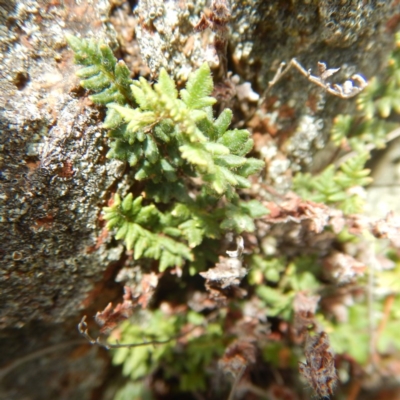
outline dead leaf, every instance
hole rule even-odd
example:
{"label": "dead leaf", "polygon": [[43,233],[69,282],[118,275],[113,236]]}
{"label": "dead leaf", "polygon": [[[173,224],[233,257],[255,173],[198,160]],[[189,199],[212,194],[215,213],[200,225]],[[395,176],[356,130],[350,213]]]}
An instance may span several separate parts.
{"label": "dead leaf", "polygon": [[246,367],[250,366],[256,363],[258,351],[254,341],[246,340],[237,340],[230,345],[225,351],[224,356],[220,359],[218,364],[221,369],[225,372],[229,372],[235,377]]}
{"label": "dead leaf", "polygon": [[333,390],[337,382],[337,377],[334,360],[334,357],[330,348],[329,339],[328,335],[324,332],[313,334],[307,333],[305,351],[306,363],[299,363],[299,369],[301,374],[319,397],[328,398],[333,394]]}
{"label": "dead leaf", "polygon": [[324,274],[326,278],[337,283],[348,283],[352,281],[356,278],[364,274],[366,267],[363,263],[357,260],[353,257],[347,254],[339,252],[332,252],[329,256],[324,258],[323,262],[324,270]]}
{"label": "dead leaf", "polygon": [[215,300],[220,300],[222,301],[228,297],[238,297],[240,298],[244,296],[246,292],[242,289],[239,288],[241,281],[247,274],[247,269],[243,267],[241,259],[237,258],[229,258],[220,256],[219,261],[214,268],[209,269],[205,272],[200,272],[201,276],[206,279],[205,286]]}
{"label": "dead leaf", "polygon": [[123,302],[118,304],[113,310],[112,303],[109,303],[105,309],[101,312],[97,312],[95,319],[97,324],[101,326],[100,332],[103,334],[108,333],[112,330],[122,321],[128,318],[132,315],[133,305],[132,300],[132,294],[130,288],[127,286],[125,286],[124,291]]}
{"label": "dead leaf", "polygon": [[303,292],[297,292],[293,302],[294,314],[294,328],[297,334],[302,334],[308,329],[314,328],[316,324],[315,319],[315,314],[320,298],[321,297],[317,295],[313,296],[309,296]]}

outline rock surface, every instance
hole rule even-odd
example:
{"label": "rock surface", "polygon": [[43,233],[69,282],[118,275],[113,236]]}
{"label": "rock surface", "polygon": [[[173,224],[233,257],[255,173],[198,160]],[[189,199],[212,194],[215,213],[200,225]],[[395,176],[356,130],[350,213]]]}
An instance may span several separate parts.
{"label": "rock surface", "polygon": [[[95,390],[103,381],[108,363],[104,354],[79,341],[75,326],[84,310],[90,315],[113,297],[114,291],[106,289],[123,257],[123,248],[113,246],[99,219],[101,208],[121,178],[125,168],[122,163],[106,160],[107,140],[101,125],[103,110],[90,104],[75,75],[72,52],[66,47],[65,32],[76,34],[82,37],[102,38],[116,48],[117,40],[122,44],[122,52],[135,72],[148,70],[140,62],[135,64],[135,52],[139,47],[153,74],[163,65],[176,72],[177,77],[184,79],[190,70],[210,58],[211,32],[192,34],[192,28],[199,20],[204,2],[141,0],[134,18],[129,3],[104,0],[0,0],[0,127],[1,131],[0,186],[1,214],[0,237],[0,330],[1,377],[0,399],[76,399],[103,398]],[[258,93],[263,93],[281,61],[297,57],[306,69],[315,68],[318,61],[326,61],[330,67],[342,67],[341,82],[355,72],[363,73],[367,78],[379,72],[391,47],[393,27],[399,15],[398,5],[389,1],[352,1],[343,6],[342,1],[296,2],[239,0],[232,5],[229,41],[230,66],[243,82],[250,82]],[[266,104],[257,114],[271,134],[292,135],[288,151],[294,166],[310,163],[315,150],[325,144],[324,137],[330,125],[330,120],[336,113],[354,110],[354,103],[328,97],[294,70],[273,89]],[[285,186],[283,175],[289,166],[286,159],[280,160],[278,149],[270,161],[270,179]],[[137,24],[137,43],[134,39],[133,28],[121,25],[121,20]],[[130,34],[137,45],[129,44]],[[118,10],[109,18],[113,8]]]}
{"label": "rock surface", "polygon": [[[88,350],[86,344],[80,354],[76,342],[62,347],[63,343],[79,339],[75,327],[81,311],[97,299],[93,294],[121,256],[121,248],[110,251],[98,238],[101,231],[99,217],[101,206],[106,200],[106,193],[123,172],[124,166],[117,162],[110,162],[105,159],[106,145],[105,133],[101,128],[101,111],[93,107],[79,87],[71,51],[66,48],[65,33],[71,32],[86,36],[104,37],[113,40],[115,33],[106,22],[110,7],[108,1],[59,2],[21,0],[0,2],[0,24],[1,68],[0,82],[1,132],[1,203],[0,248],[1,265],[0,278],[1,305],[0,315],[2,367],[6,369],[29,354],[41,350],[33,361],[22,362],[4,376],[0,397],[6,399],[88,398],[91,391],[100,384],[107,361],[100,358],[97,349]],[[48,354],[54,344],[62,345]]]}

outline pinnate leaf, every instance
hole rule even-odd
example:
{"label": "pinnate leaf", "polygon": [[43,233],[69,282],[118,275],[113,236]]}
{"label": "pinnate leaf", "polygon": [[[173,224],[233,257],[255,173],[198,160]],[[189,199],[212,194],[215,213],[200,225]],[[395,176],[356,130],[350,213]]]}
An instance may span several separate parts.
{"label": "pinnate leaf", "polygon": [[186,105],[190,109],[201,109],[208,106],[212,106],[216,101],[213,97],[209,97],[213,90],[213,83],[210,69],[207,63],[204,63],[201,67],[190,75],[186,88],[181,90],[180,93],[181,98]]}

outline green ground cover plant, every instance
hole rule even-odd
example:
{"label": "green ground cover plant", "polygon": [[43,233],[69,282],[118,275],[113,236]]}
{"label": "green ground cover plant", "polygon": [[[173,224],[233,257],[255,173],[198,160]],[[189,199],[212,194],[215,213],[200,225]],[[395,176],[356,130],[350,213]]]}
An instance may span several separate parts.
{"label": "green ground cover plant", "polygon": [[[124,271],[134,271],[134,276],[124,280],[127,286],[123,302],[113,309],[111,305],[96,316],[103,333],[113,330],[107,341],[91,339],[83,319],[79,329],[90,341],[113,349],[113,364],[122,366],[122,374],[127,377],[126,385],[116,393],[116,399],[155,398],[155,382],[162,382],[168,393],[184,393],[185,398],[233,398],[237,384],[255,396],[273,399],[278,386],[291,399],[297,398],[304,385],[293,371],[299,366],[300,374],[319,398],[342,398],[352,387],[351,377],[358,367],[366,376],[372,362],[398,354],[400,345],[394,334],[399,325],[398,304],[400,288],[397,283],[400,263],[397,220],[392,216],[380,221],[360,216],[364,205],[358,189],[371,184],[370,171],[366,166],[371,149],[384,145],[393,126],[390,116],[398,112],[399,50],[395,49],[385,82],[374,80],[358,97],[359,110],[355,116],[338,115],[330,139],[338,148],[338,158],[318,174],[296,172],[293,181],[293,193],[279,200],[258,196],[252,190],[252,182],[263,182],[257,177],[265,163],[252,153],[253,140],[248,129],[230,129],[233,117],[228,107],[214,117],[213,80],[209,66],[204,64],[190,75],[185,87],[179,89],[163,68],[154,84],[141,77],[133,80],[124,61],[118,61],[107,44],[68,36],[68,41],[74,52],[82,87],[91,91],[90,100],[107,109],[103,127],[109,138],[108,158],[119,160],[127,164],[125,193],[116,193],[101,213],[115,239],[124,243],[128,256]],[[216,370],[233,376],[233,384],[213,392],[210,385]],[[270,378],[257,378],[256,370],[270,377],[291,372],[290,385],[273,383]],[[231,249],[236,237],[237,247]]]}

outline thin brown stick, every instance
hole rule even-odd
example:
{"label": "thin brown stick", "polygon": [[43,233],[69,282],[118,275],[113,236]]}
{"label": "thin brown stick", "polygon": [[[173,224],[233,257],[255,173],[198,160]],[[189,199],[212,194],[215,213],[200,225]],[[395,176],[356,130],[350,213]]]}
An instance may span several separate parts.
{"label": "thin brown stick", "polygon": [[381,336],[385,329],[389,319],[391,311],[393,307],[396,296],[395,294],[391,294],[387,296],[385,300],[384,305],[383,315],[376,332],[375,338],[375,342],[374,347],[377,348],[380,336]]}
{"label": "thin brown stick", "polygon": [[243,389],[261,398],[263,398],[267,400],[272,400],[272,397],[263,389],[249,382],[247,382],[242,385]]}
{"label": "thin brown stick", "polygon": [[171,336],[170,338],[163,340],[151,340],[135,343],[120,343],[108,344],[101,341],[100,336],[95,339],[92,338],[89,333],[86,321],[86,314],[82,319],[78,325],[78,330],[80,334],[88,340],[90,344],[99,346],[104,348],[108,350],[112,349],[121,348],[130,348],[143,346],[150,345],[156,345],[165,344],[185,336],[192,332],[192,331],[198,327],[198,324],[191,329],[186,332],[181,333],[177,335]]}
{"label": "thin brown stick", "polygon": [[356,400],[361,388],[361,382],[357,380],[355,381],[353,381],[350,387],[350,388],[347,399],[345,400]]}
{"label": "thin brown stick", "polygon": [[[336,84],[332,84],[326,81],[328,77],[339,71],[340,68],[326,70],[326,65],[323,63],[318,63],[318,67],[320,68],[320,76],[313,76],[310,70],[306,70],[294,57],[288,64],[282,62],[273,78],[269,83],[268,87],[261,98],[260,103],[264,101],[270,89],[286,75],[288,71],[292,68],[296,69],[311,82],[319,86],[332,95],[345,99],[352,98],[362,91],[367,85],[367,81],[362,76],[358,74],[353,75],[350,80],[345,81],[342,85]],[[353,82],[357,84],[353,86]]]}
{"label": "thin brown stick", "polygon": [[235,394],[236,389],[239,383],[242,378],[247,367],[247,365],[242,365],[242,366],[239,372],[236,377],[231,389],[228,399],[229,400],[234,400]]}

